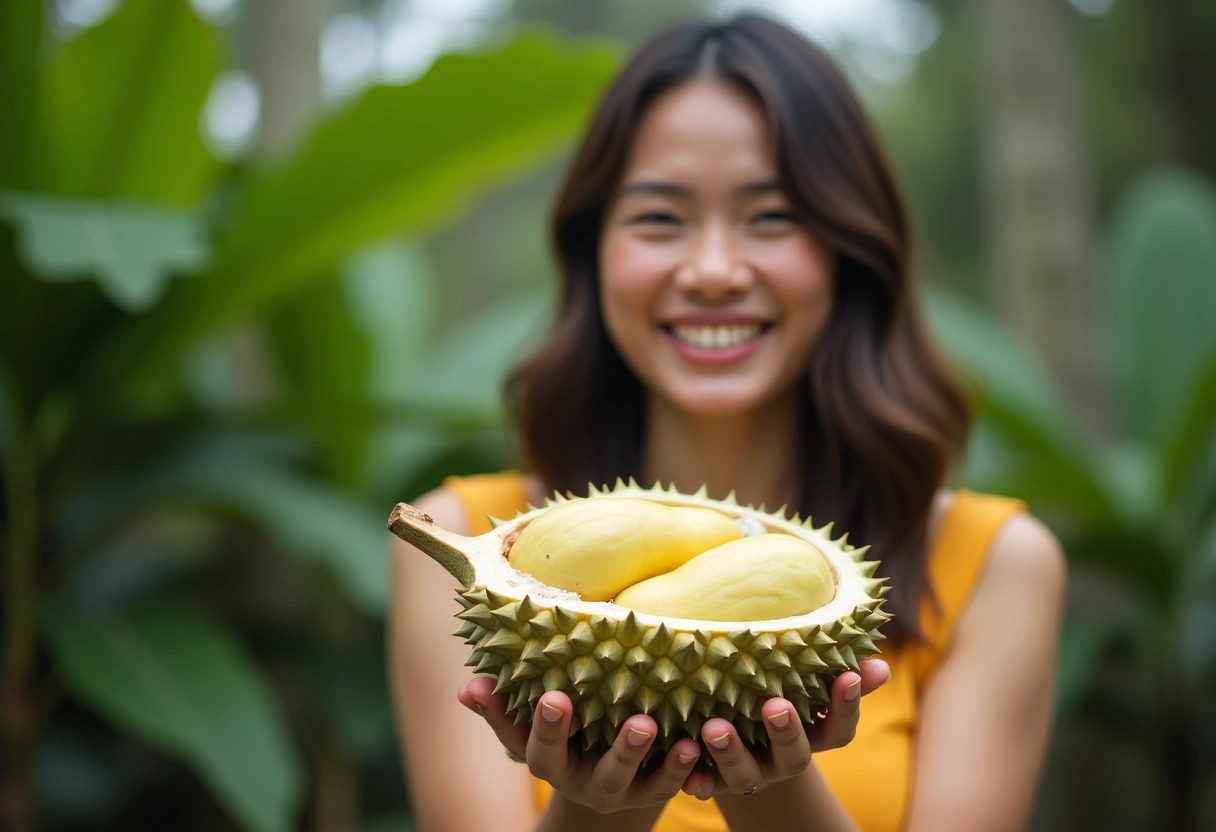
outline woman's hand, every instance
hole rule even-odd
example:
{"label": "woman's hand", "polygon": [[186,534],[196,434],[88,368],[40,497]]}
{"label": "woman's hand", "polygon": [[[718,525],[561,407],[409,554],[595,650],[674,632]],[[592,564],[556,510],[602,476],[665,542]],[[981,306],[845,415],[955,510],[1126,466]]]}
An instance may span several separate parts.
{"label": "woman's hand", "polygon": [[854,737],[860,715],[861,697],[875,690],[889,679],[890,671],[885,661],[873,659],[860,662],[861,673],[846,672],[835,680],[832,689],[832,705],[827,716],[806,732],[793,705],[785,699],[770,699],[763,704],[761,711],[769,741],[769,752],[762,760],[747,751],[731,722],[720,718],[708,720],[702,728],[701,735],[714,763],[713,773],[703,767],[689,775],[684,790],[702,800],[725,794],[748,795],[773,783],[796,776],[810,766],[812,753],[847,745]]}
{"label": "woman's hand", "polygon": [[846,672],[834,681],[829,715],[806,732],[792,704],[783,699],[769,699],[761,709],[769,739],[769,753],[761,760],[747,750],[730,721],[719,718],[708,720],[700,733],[712,757],[713,771],[696,767],[702,746],[688,737],[676,741],[657,770],[638,778],[638,767],[657,735],[657,724],[645,713],[626,719],[612,748],[598,759],[570,753],[567,742],[572,706],[567,695],[553,690],[540,697],[533,723],[515,725],[500,698],[493,696],[494,679],[482,676],[465,683],[457,695],[462,704],[484,717],[509,753],[527,763],[533,775],[544,780],[573,801],[601,813],[663,804],[681,790],[702,799],[729,794],[748,795],[773,783],[793,777],[808,767],[812,753],[845,745],[853,739],[859,717],[861,698],[885,683],[891,674],[884,660],[863,660],[859,673]]}
{"label": "woman's hand", "polygon": [[571,753],[568,742],[569,727],[573,709],[570,699],[558,690],[541,695],[532,724],[515,725],[500,698],[493,696],[494,679],[482,676],[466,682],[457,694],[460,702],[486,719],[507,751],[527,763],[533,775],[548,782],[569,800],[600,813],[610,813],[625,809],[661,806],[681,790],[701,755],[701,748],[695,740],[683,738],[675,742],[658,769],[640,776],[637,769],[657,736],[658,727],[653,718],[642,713],[625,719],[614,745],[600,757],[593,758]]}

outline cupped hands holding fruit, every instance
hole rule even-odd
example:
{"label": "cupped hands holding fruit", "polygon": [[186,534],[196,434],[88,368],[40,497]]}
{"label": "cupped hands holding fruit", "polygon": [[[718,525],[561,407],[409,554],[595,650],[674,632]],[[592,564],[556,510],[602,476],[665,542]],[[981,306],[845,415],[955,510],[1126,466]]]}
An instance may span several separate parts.
{"label": "cupped hands holding fruit", "polygon": [[877,626],[890,617],[879,610],[882,581],[871,577],[875,564],[861,560],[864,552],[807,525],[728,502],[621,483],[615,490],[573,500],[557,499],[477,538],[462,538],[436,529],[407,506],[397,508],[392,529],[447,566],[464,582],[461,634],[475,647],[470,663],[495,679],[477,677],[461,687],[460,701],[484,716],[506,748],[568,799],[599,811],[639,808],[663,802],[681,789],[703,799],[719,794],[747,794],[806,770],[812,752],[846,743],[856,725],[858,696],[886,680],[884,663],[858,663],[876,651]]}

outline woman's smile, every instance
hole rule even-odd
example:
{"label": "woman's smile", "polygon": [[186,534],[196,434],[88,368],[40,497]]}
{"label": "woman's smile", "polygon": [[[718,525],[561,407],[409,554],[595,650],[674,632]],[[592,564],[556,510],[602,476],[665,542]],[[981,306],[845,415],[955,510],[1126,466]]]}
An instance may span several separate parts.
{"label": "woman's smile", "polygon": [[760,346],[764,337],[771,330],[771,324],[755,322],[715,323],[700,323],[689,321],[662,324],[661,328],[670,338],[674,350],[684,359],[694,364],[720,365],[739,361],[753,354]]}

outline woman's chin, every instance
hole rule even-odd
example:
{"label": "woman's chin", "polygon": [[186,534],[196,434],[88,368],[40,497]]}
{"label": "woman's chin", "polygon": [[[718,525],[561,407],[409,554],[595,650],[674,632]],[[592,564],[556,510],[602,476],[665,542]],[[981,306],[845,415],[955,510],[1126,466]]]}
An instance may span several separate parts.
{"label": "woman's chin", "polygon": [[751,415],[761,418],[773,411],[773,399],[762,395],[754,389],[743,389],[738,386],[715,385],[708,387],[699,387],[677,391],[668,400],[673,407],[687,417],[708,419],[727,417],[739,417]]}

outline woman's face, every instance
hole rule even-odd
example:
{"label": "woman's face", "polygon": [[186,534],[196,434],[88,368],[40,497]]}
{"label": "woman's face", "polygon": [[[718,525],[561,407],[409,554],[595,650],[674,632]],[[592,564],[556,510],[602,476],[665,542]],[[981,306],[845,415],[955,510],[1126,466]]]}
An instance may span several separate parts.
{"label": "woman's face", "polygon": [[606,214],[600,251],[601,299],[606,328],[615,347],[652,394],[688,413],[710,415],[747,412],[794,393],[830,313],[834,255],[795,220],[779,182],[764,112],[752,98],[734,87],[713,80],[696,80],[667,91],[650,106],[640,123],[619,189]]}

